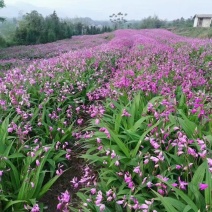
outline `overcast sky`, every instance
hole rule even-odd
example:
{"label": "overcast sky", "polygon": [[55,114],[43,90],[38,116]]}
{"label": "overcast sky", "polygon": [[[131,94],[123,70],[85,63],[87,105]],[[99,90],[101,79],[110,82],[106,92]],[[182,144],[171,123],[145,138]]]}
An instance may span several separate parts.
{"label": "overcast sky", "polygon": [[[196,14],[212,14],[212,0],[21,0],[21,2],[24,3],[31,4],[38,7],[43,7],[47,8],[51,10],[56,10],[59,16],[68,17],[90,17],[96,20],[108,20],[110,15],[114,13],[122,12],[128,14],[127,19],[135,19],[139,20],[145,17],[149,16],[158,15],[159,18],[171,20],[176,19],[182,17],[187,18]],[[16,5],[20,0],[8,0],[4,0],[6,5]]]}

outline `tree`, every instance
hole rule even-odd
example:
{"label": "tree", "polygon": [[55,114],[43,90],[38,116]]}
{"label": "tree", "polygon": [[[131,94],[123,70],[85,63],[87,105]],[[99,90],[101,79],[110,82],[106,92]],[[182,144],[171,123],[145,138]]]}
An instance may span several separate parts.
{"label": "tree", "polygon": [[[4,0],[0,0],[0,8],[1,8],[5,7]],[[0,18],[0,22],[3,22],[5,19],[1,17]]]}
{"label": "tree", "polygon": [[16,31],[15,38],[19,45],[20,44],[35,44],[40,42],[40,40],[41,34],[44,29],[44,20],[43,16],[36,11],[32,11],[31,13],[28,13],[22,17],[24,19],[19,22],[19,26]]}
{"label": "tree", "polygon": [[59,18],[57,15],[56,11],[54,11],[53,14],[52,13],[49,17],[49,22],[50,20],[49,24],[51,29],[54,33],[56,37],[56,39],[60,39],[60,35],[59,37],[60,31],[60,26],[61,26]]}
{"label": "tree", "polygon": [[116,29],[125,27],[124,26],[124,24],[128,21],[124,18],[128,15],[125,13],[126,14],[122,14],[120,11],[119,13],[110,15],[109,18],[110,16],[110,21],[114,24],[114,28]]}
{"label": "tree", "polygon": [[141,22],[140,27],[141,29],[152,28],[160,28],[164,26],[165,25],[165,21],[159,19],[158,16],[149,16],[148,18],[144,18]]}
{"label": "tree", "polygon": [[192,27],[193,25],[193,17],[187,18],[189,19],[184,19],[182,16],[180,19],[176,19],[172,21],[168,24],[170,28],[171,27]]}
{"label": "tree", "polygon": [[57,40],[55,32],[51,29],[49,29],[48,34],[48,42],[53,42]]}
{"label": "tree", "polygon": [[5,39],[3,39],[5,38],[0,35],[0,47],[6,47],[7,45],[7,43]]}
{"label": "tree", "polygon": [[81,35],[83,31],[83,24],[80,22],[76,23],[74,26],[75,30],[73,31],[75,31],[75,35]]}

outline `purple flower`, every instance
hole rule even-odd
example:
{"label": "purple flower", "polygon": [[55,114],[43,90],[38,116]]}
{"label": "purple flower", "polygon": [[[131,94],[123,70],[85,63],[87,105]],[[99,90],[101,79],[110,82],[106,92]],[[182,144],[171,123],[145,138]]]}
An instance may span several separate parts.
{"label": "purple flower", "polygon": [[40,208],[39,208],[38,204],[35,204],[31,210],[31,212],[40,212]]}
{"label": "purple flower", "polygon": [[182,168],[182,166],[180,165],[176,165],[176,169],[178,170]]}
{"label": "purple flower", "polygon": [[36,165],[39,166],[40,164],[39,160],[36,160]]}
{"label": "purple flower", "polygon": [[121,165],[120,164],[120,163],[117,159],[115,162],[116,167],[117,166]]}
{"label": "purple flower", "polygon": [[111,195],[113,193],[112,189],[111,189],[107,191],[106,194],[107,197]]}
{"label": "purple flower", "polygon": [[95,119],[95,123],[97,126],[100,122],[100,120],[99,119]]}
{"label": "purple flower", "polygon": [[112,159],[116,157],[116,154],[114,150],[112,150],[111,156],[111,160]]}
{"label": "purple flower", "polygon": [[97,143],[101,143],[101,139],[99,138],[95,139],[97,140]]}
{"label": "purple flower", "polygon": [[130,117],[132,115],[128,113],[126,109],[124,109],[122,113],[122,116]]}
{"label": "purple flower", "polygon": [[120,205],[122,205],[123,204],[125,200],[118,200],[116,203]]}
{"label": "purple flower", "polygon": [[204,190],[208,188],[208,184],[206,184],[200,183],[199,185],[199,189],[202,190]]}
{"label": "purple flower", "polygon": [[105,205],[104,204],[100,204],[99,206],[100,208],[100,212],[103,212],[105,209]]}
{"label": "purple flower", "polygon": [[13,132],[13,128],[9,127],[11,128],[8,128],[8,132],[10,133]]}
{"label": "purple flower", "polygon": [[77,122],[79,125],[82,125],[83,121],[83,119],[78,119]]}
{"label": "purple flower", "polygon": [[96,192],[96,188],[92,188],[90,191],[93,196]]}
{"label": "purple flower", "polygon": [[102,205],[101,204],[102,198],[103,200],[102,193],[101,191],[98,191],[98,195],[97,193],[95,204],[98,206]]}
{"label": "purple flower", "polygon": [[172,185],[173,187],[177,187],[178,184],[177,183],[173,183]]}
{"label": "purple flower", "polygon": [[138,173],[140,173],[140,166],[138,166],[134,168],[133,172]]}
{"label": "purple flower", "polygon": [[183,190],[186,190],[186,186],[189,184],[184,181],[181,181],[180,177],[178,178],[179,184],[179,188]]}

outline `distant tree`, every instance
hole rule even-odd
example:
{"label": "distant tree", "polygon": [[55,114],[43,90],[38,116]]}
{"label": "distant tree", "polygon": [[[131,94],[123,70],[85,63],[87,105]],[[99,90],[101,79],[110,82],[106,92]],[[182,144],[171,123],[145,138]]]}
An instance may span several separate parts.
{"label": "distant tree", "polygon": [[57,15],[56,11],[54,11],[53,14],[52,13],[49,17],[50,21],[50,26],[51,30],[55,33],[56,39],[60,39],[60,21],[58,16]]}
{"label": "distant tree", "polygon": [[40,40],[40,43],[48,43],[48,30],[45,26],[45,28],[41,33],[39,42]]}
{"label": "distant tree", "polygon": [[83,24],[81,22],[77,22],[79,23],[74,24],[74,34],[77,35],[81,35],[83,31]]}
{"label": "distant tree", "polygon": [[32,11],[31,13],[27,13],[27,14],[23,16],[22,20],[18,22],[18,26],[15,33],[14,40],[17,44],[27,44],[25,45],[32,44],[43,43],[52,42],[60,39],[71,38],[72,34],[72,25],[60,20],[55,11],[50,15],[45,18],[40,14],[36,11]]}
{"label": "distant tree", "polygon": [[[0,8],[6,7],[5,6],[4,0],[0,0]],[[5,19],[1,17],[0,18],[0,22],[3,22]]]}
{"label": "distant tree", "polygon": [[160,28],[164,26],[165,25],[165,21],[159,19],[158,16],[150,16],[141,20],[140,28],[142,29],[155,28]]}
{"label": "distant tree", "polygon": [[0,8],[6,7],[5,6],[4,0],[0,0]]}
{"label": "distant tree", "polygon": [[16,29],[14,37],[14,42],[18,44],[27,44],[26,42],[27,32],[27,28],[25,24],[26,23],[22,21],[22,22],[19,23],[19,27]]}
{"label": "distant tree", "polygon": [[35,44],[40,42],[40,37],[42,32],[44,28],[44,20],[43,16],[36,11],[32,11],[31,13],[28,13],[22,17],[24,18],[19,22],[19,26],[16,31],[15,38],[18,43],[23,44]]}
{"label": "distant tree", "polygon": [[180,19],[176,19],[168,23],[168,26],[171,27],[192,27],[193,25],[193,17],[187,18],[189,19],[184,19],[182,16]]}
{"label": "distant tree", "polygon": [[51,29],[49,29],[48,34],[48,42],[53,42],[57,40],[55,32]]}
{"label": "distant tree", "polygon": [[5,38],[0,35],[0,47],[6,47],[7,45],[7,43],[5,39],[3,39]]}
{"label": "distant tree", "polygon": [[125,27],[124,26],[124,24],[128,21],[124,18],[128,15],[126,13],[124,14],[120,12],[119,13],[110,15],[109,18],[110,16],[110,21],[114,24],[114,28],[116,29]]}

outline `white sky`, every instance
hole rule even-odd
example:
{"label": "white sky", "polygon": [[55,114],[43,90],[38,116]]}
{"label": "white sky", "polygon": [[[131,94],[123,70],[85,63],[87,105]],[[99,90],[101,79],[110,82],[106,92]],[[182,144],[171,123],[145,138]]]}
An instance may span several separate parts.
{"label": "white sky", "polygon": [[[96,20],[108,20],[110,15],[114,13],[122,12],[128,14],[127,19],[135,19],[139,20],[145,17],[150,16],[157,15],[161,18],[170,20],[182,17],[187,18],[196,14],[212,14],[212,0],[27,0],[21,0],[21,2],[30,4],[39,7],[44,7],[52,10],[56,10],[59,16],[77,17],[90,17]],[[12,5],[17,4],[20,0],[4,0],[6,5]]]}

